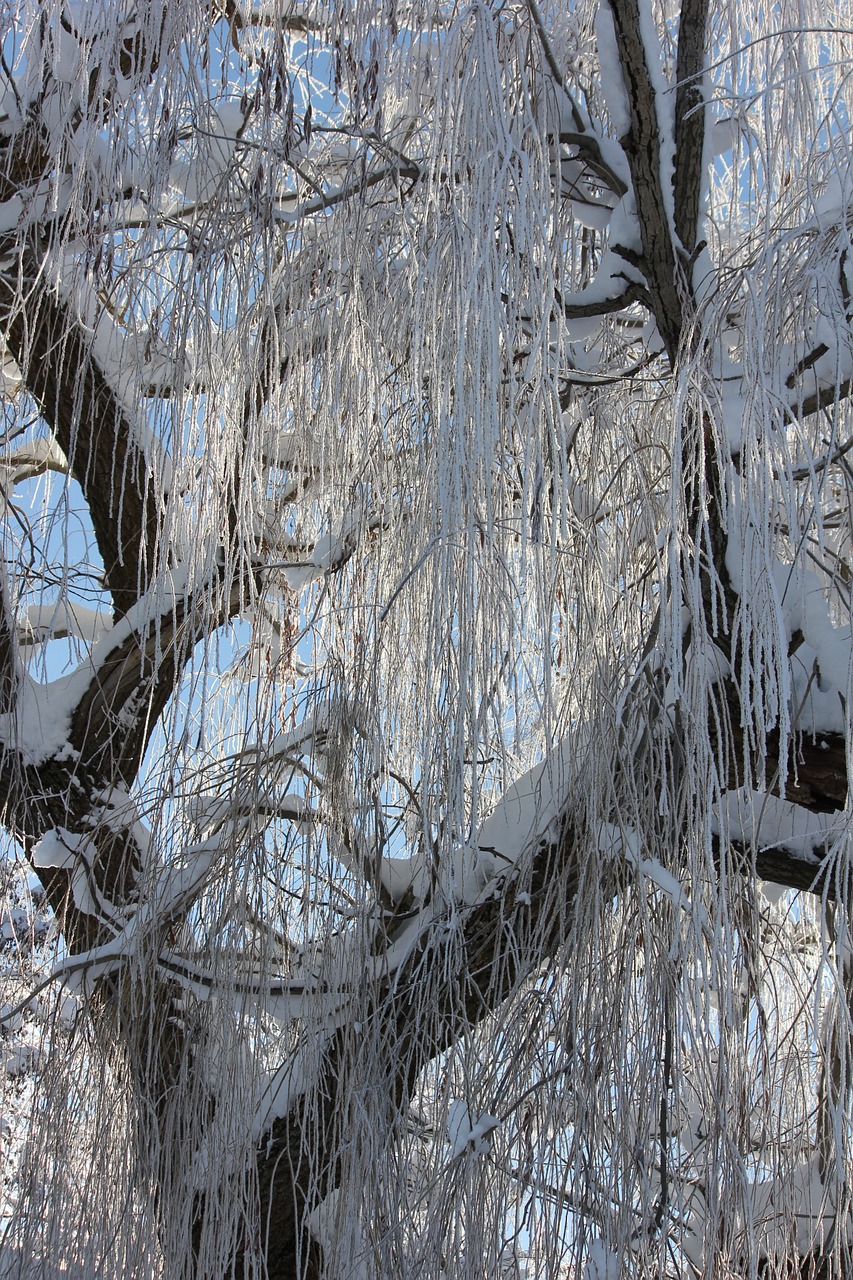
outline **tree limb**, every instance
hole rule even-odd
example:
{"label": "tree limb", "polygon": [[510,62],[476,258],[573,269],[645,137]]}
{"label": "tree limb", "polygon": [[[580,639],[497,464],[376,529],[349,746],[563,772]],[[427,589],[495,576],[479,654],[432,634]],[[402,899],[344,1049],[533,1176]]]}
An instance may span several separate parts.
{"label": "tree limb", "polygon": [[124,616],[153,580],[161,499],[155,491],[143,457],[133,438],[133,429],[117,397],[96,362],[89,341],[71,309],[47,283],[30,254],[26,254],[24,289],[0,272],[0,333],[20,368],[26,386],[52,430],[87,501],[116,616]]}
{"label": "tree limb", "polygon": [[696,247],[702,206],[701,198],[705,169],[703,162],[705,123],[704,89],[702,78],[704,66],[708,5],[707,0],[682,0],[678,40],[675,124],[675,168],[673,185],[675,230],[687,255],[691,255]]}
{"label": "tree limb", "polygon": [[658,328],[672,362],[677,354],[682,328],[682,302],[677,283],[676,260],[663,185],[661,142],[655,90],[648,67],[640,26],[639,9],[636,0],[607,0],[611,8],[625,91],[630,108],[629,131],[619,140],[629,163],[642,243],[642,266]]}
{"label": "tree limb", "polygon": [[[532,972],[570,939],[573,930],[584,923],[575,919],[573,903],[586,873],[601,877],[600,861],[589,858],[592,836],[567,817],[557,839],[543,841],[533,854],[527,873],[515,868],[495,888],[493,895],[462,912],[461,933],[448,928],[444,917],[436,918],[400,970],[390,976],[369,1018],[384,1046],[383,1060],[400,1067],[390,1087],[398,1113],[406,1107],[422,1068],[497,1009]],[[297,1258],[307,1258],[305,1216],[336,1185],[339,1172],[335,1163],[336,1120],[348,1089],[343,1064],[345,1031],[336,1032],[327,1049],[318,1083],[318,1101],[310,1114],[309,1134],[299,1102],[283,1118],[277,1119],[258,1143],[257,1182],[262,1216],[270,1237],[270,1280],[313,1277],[309,1262],[297,1267]],[[799,890],[835,897],[834,863],[781,845],[754,850],[737,841],[725,847],[718,841],[718,862],[726,858],[730,874],[756,875]],[[842,740],[801,750],[795,788],[798,801],[822,812],[842,805],[846,782]],[[429,1003],[429,1015],[420,996],[425,986],[442,993]],[[617,868],[612,885],[600,884],[600,892],[605,897],[616,887]],[[839,806],[829,805],[829,793],[838,798]]]}

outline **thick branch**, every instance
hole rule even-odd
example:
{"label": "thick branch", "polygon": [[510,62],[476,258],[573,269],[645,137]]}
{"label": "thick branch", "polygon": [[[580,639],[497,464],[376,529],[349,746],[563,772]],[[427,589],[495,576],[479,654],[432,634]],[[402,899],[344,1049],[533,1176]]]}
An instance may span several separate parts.
{"label": "thick branch", "polygon": [[14,710],[17,666],[16,659],[16,640],[7,583],[5,566],[0,566],[0,715],[10,713]]}
{"label": "thick branch", "polygon": [[641,35],[639,10],[636,0],[609,0],[612,14],[627,100],[630,105],[630,127],[620,141],[629,163],[642,242],[642,264],[656,321],[671,361],[676,357],[682,329],[682,306],[677,285],[675,252],[664,193],[661,162],[661,143],[656,96],[646,59],[646,52]]}
{"label": "thick branch", "polygon": [[30,259],[27,283],[21,293],[8,278],[0,274],[0,333],[21,370],[25,384],[54,433],[86,498],[116,615],[122,616],[131,608],[152,579],[158,529],[159,503],[140,453],[133,441],[133,428],[115,394],[94,359],[88,338],[68,305],[44,282]]}
{"label": "thick branch", "polygon": [[704,96],[702,78],[704,63],[708,5],[707,0],[682,0],[678,42],[675,136],[674,210],[675,230],[686,253],[690,255],[696,247],[701,207],[705,121]]}
{"label": "thick branch", "polygon": [[[833,899],[837,896],[835,878],[836,862],[823,857],[808,857],[783,845],[761,848],[754,853],[755,871],[760,878],[800,891],[807,892]],[[733,845],[734,852],[739,852],[748,867],[753,856],[750,851],[739,845]]]}
{"label": "thick branch", "polygon": [[[93,775],[113,782],[119,778],[128,786],[135,776],[151,733],[173,692],[182,657],[191,651],[193,645],[206,631],[208,627],[190,627],[182,634],[188,610],[184,601],[178,601],[171,613],[153,621],[143,632],[134,631],[110,653],[94,674],[91,683],[82,695],[72,718],[70,742]],[[133,714],[129,717],[125,711],[130,698],[134,703]]]}
{"label": "thick branch", "polygon": [[814,391],[804,395],[800,388],[792,385],[791,412],[796,418],[807,417],[822,410],[827,409],[850,397],[853,392],[853,378],[836,384],[829,381],[823,385],[817,384]]}
{"label": "thick branch", "polygon": [[[559,839],[541,844],[531,862],[529,876],[513,871],[495,889],[494,895],[462,912],[461,936],[441,917],[427,930],[401,970],[390,978],[370,1018],[386,1048],[384,1061],[395,1064],[396,1074],[390,1084],[395,1106],[402,1112],[421,1071],[432,1060],[497,1009],[538,965],[553,955],[585,922],[575,919],[573,904],[587,867],[598,876],[602,867],[587,857],[592,842],[587,832],[566,821]],[[318,1098],[307,1132],[300,1105],[275,1122],[259,1144],[257,1175],[264,1224],[270,1238],[270,1279],[283,1280],[312,1275],[309,1261],[297,1268],[297,1257],[308,1258],[309,1242],[303,1226],[305,1214],[337,1183],[335,1120],[348,1087],[340,1063],[345,1060],[343,1030],[329,1043]],[[797,889],[834,896],[833,863],[783,846],[752,850],[733,844],[725,854],[732,874],[754,874]],[[797,779],[789,784],[788,795],[818,812],[843,805],[846,791],[843,740],[799,743]],[[428,1007],[422,999],[424,988],[432,993]]]}
{"label": "thick branch", "polygon": [[[528,960],[523,969],[519,957],[534,954],[541,960],[552,954],[571,927],[572,903],[583,872],[584,841],[568,826],[559,840],[542,844],[534,857],[529,876],[510,875],[491,897],[463,912],[461,938],[442,915],[426,931],[400,971],[389,977],[369,1019],[386,1048],[384,1060],[395,1067],[389,1090],[397,1111],[403,1110],[422,1069],[434,1058],[499,1006],[533,967]],[[259,1142],[257,1170],[263,1229],[269,1242],[266,1260],[270,1280],[287,1280],[313,1276],[309,1241],[304,1225],[305,1214],[337,1184],[336,1142],[342,1102],[347,1095],[345,1036],[344,1031],[336,1033],[327,1048],[314,1108],[305,1115],[299,1103],[286,1115],[275,1122]],[[425,986],[433,995],[427,1010],[422,997]],[[536,937],[535,950],[525,943]]]}
{"label": "thick branch", "polygon": [[[593,288],[567,297],[557,296],[557,304],[567,320],[602,317],[626,309],[635,303],[640,303],[648,307],[649,301],[647,292],[640,283],[626,278],[624,288],[612,297],[600,298],[593,298],[588,301],[583,300],[586,292],[594,292]],[[617,245],[615,251],[620,252]]]}

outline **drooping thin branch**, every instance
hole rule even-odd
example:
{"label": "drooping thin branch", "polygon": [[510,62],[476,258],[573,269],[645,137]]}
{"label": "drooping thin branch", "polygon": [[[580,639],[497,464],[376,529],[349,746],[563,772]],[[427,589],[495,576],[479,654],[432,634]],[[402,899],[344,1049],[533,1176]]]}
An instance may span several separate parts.
{"label": "drooping thin branch", "polygon": [[577,148],[586,159],[590,169],[608,190],[620,197],[627,193],[627,185],[604,159],[600,143],[581,108],[568,87],[555,55],[551,42],[535,0],[527,0],[527,5],[542,46],[546,61],[556,84],[569,104],[575,129],[571,131],[561,131],[561,140]]}

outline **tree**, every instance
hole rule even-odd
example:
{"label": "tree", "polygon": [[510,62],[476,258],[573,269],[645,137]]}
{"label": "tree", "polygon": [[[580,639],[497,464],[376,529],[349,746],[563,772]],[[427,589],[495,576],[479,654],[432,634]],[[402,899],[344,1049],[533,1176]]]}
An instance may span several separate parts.
{"label": "tree", "polygon": [[20,874],[9,862],[5,951],[30,984],[3,1014],[9,1036],[38,1006],[47,1030],[5,1253],[12,1275],[71,1265],[85,1275],[256,1276],[499,1274],[842,1275],[850,1265],[851,981],[848,785],[853,354],[847,5],[590,3],[419,4],[19,3],[3,8],[0,212],[4,539],[0,661],[3,820],[49,911],[57,941],[28,950]]}

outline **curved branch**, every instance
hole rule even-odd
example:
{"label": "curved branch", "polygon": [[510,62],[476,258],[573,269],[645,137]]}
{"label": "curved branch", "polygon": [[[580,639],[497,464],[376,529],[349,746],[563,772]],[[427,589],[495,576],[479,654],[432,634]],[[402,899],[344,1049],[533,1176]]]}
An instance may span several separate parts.
{"label": "curved branch", "polygon": [[161,501],[147,472],[144,457],[134,441],[134,428],[119,400],[95,360],[88,337],[69,306],[49,286],[30,255],[26,257],[25,287],[21,290],[4,274],[0,274],[0,334],[21,370],[24,383],[51,428],[87,501],[116,616],[124,616],[152,581],[157,543]]}
{"label": "curved branch", "polygon": [[[245,598],[242,581],[236,581],[226,591],[221,573],[213,580],[196,587],[188,597],[178,596],[158,616],[141,618],[136,627],[124,626],[126,634],[120,638],[107,635],[101,643],[102,660],[96,661],[90,682],[83,688],[71,719],[70,744],[94,775],[112,784],[119,778],[127,785],[132,783],[158,719],[176,688],[182,667],[197,644],[238,612]],[[135,609],[142,611],[143,601]]]}

